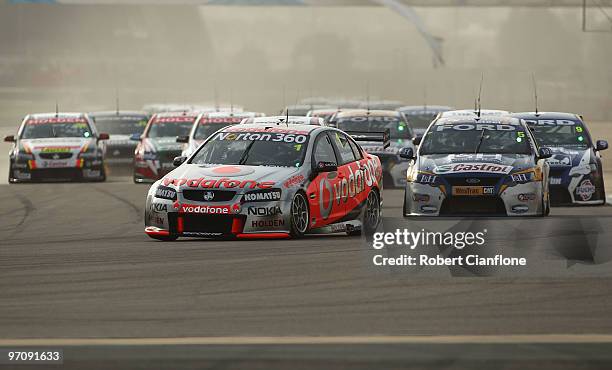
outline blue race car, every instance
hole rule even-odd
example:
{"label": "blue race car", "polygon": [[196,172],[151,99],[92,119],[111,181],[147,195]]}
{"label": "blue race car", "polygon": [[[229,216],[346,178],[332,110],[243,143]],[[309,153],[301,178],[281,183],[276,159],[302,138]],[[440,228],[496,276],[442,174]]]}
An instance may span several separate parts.
{"label": "blue race car", "polygon": [[553,156],[547,160],[550,166],[550,196],[552,205],[601,205],[606,203],[603,171],[600,152],[608,148],[608,143],[604,140],[593,141],[581,116],[570,113],[553,113],[549,112],[541,113],[526,112],[512,114],[513,117],[523,119],[531,129],[539,145],[551,148],[553,152]]}

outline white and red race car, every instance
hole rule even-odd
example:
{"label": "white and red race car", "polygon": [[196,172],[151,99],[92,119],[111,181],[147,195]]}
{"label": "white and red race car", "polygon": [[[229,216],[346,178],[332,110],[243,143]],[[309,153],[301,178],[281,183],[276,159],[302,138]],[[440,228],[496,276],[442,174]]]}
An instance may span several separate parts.
{"label": "white and red race car", "polygon": [[94,124],[86,114],[78,113],[47,113],[26,115],[19,128],[17,135],[12,135],[5,137],[4,141],[15,143],[9,154],[10,165],[8,179],[9,183],[37,181],[104,181],[106,177],[104,166],[105,142],[110,136],[106,133],[98,133]]}

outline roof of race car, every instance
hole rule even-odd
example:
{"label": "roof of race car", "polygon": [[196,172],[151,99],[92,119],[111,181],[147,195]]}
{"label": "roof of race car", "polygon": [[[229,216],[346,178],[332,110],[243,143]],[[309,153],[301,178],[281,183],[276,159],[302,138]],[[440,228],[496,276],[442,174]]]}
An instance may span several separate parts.
{"label": "roof of race car", "polygon": [[60,118],[82,118],[86,117],[84,113],[69,112],[60,112],[56,113],[54,112],[52,113],[40,113],[28,114],[27,117],[29,119],[39,119]]}
{"label": "roof of race car", "polygon": [[164,112],[156,113],[154,116],[155,119],[164,118],[185,117],[193,117],[194,119],[198,116],[198,112],[190,111],[184,111],[180,112]]}
{"label": "roof of race car", "polygon": [[[284,124],[287,122],[287,116],[270,116],[266,117],[258,117],[250,118],[243,120],[242,124],[265,124],[269,125]],[[288,123],[292,125],[323,125],[322,119],[318,117],[292,116],[288,116]]]}
{"label": "roof of race car", "polygon": [[433,125],[447,125],[476,124],[508,124],[517,125],[521,124],[521,119],[509,116],[496,116],[482,117],[458,116],[450,117],[441,117],[437,119],[433,122]]}
{"label": "roof of race car", "polygon": [[337,119],[341,118],[354,117],[370,116],[375,117],[384,117],[388,116],[399,117],[400,112],[393,110],[378,110],[356,109],[352,109],[350,110],[345,110],[341,111],[337,114],[335,118]]}
{"label": "roof of race car", "polygon": [[116,111],[104,111],[90,112],[88,116],[93,117],[118,116],[148,116],[148,114],[142,111],[124,111],[122,110],[118,112]]}
{"label": "roof of race car", "polygon": [[233,117],[238,118],[246,118],[255,117],[259,115],[261,113],[253,112],[247,112],[241,111],[237,112],[227,111],[217,111],[215,112],[206,112],[202,114],[203,117],[212,118],[229,118]]}
{"label": "roof of race car", "polygon": [[455,110],[453,107],[437,105],[422,105],[418,106],[404,106],[397,109],[399,111],[403,113],[408,115],[417,114],[432,113],[436,113]]}
{"label": "roof of race car", "polygon": [[582,120],[578,114],[562,112],[537,112],[537,116],[535,112],[521,112],[517,113],[510,114],[513,117],[524,119],[559,119]]}
{"label": "roof of race car", "polygon": [[[445,117],[468,116],[477,116],[477,112],[473,109],[464,109],[460,110],[454,110],[442,112],[440,113],[440,117]],[[501,116],[510,114],[510,112],[505,110],[485,109],[480,109],[480,115],[482,116],[486,115],[487,116]]]}

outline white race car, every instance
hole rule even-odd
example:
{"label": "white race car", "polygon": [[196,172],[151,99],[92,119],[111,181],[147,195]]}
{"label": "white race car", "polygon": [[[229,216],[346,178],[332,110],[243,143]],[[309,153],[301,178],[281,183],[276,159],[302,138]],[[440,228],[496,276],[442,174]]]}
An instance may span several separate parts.
{"label": "white race car", "polygon": [[403,213],[405,216],[486,215],[521,216],[547,216],[551,207],[548,185],[549,165],[546,160],[552,156],[551,148],[539,147],[531,132],[524,121],[509,117],[454,117],[436,119],[427,130],[417,151],[408,148],[399,155],[412,161],[407,176]]}
{"label": "white race car", "polygon": [[48,180],[63,181],[77,180],[92,181],[104,181],[106,177],[104,166],[105,147],[103,141],[109,138],[108,133],[98,133],[92,121],[86,114],[78,113],[49,113],[45,114],[34,114],[28,115],[24,118],[16,136],[12,135],[5,137],[4,141],[15,143],[9,155],[10,162],[8,179],[10,183]]}

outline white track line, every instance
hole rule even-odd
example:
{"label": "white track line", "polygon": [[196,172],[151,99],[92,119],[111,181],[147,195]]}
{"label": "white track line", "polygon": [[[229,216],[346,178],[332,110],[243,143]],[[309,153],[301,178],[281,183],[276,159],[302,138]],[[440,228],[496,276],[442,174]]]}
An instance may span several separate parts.
{"label": "white track line", "polygon": [[194,337],[172,338],[50,338],[28,339],[0,339],[0,347],[35,346],[151,346],[186,345],[308,345],[331,344],[339,345],[346,344],[527,344],[598,343],[612,343],[612,335],[606,334],[529,334],[527,335],[447,335],[425,336],[329,336],[257,337]]}

